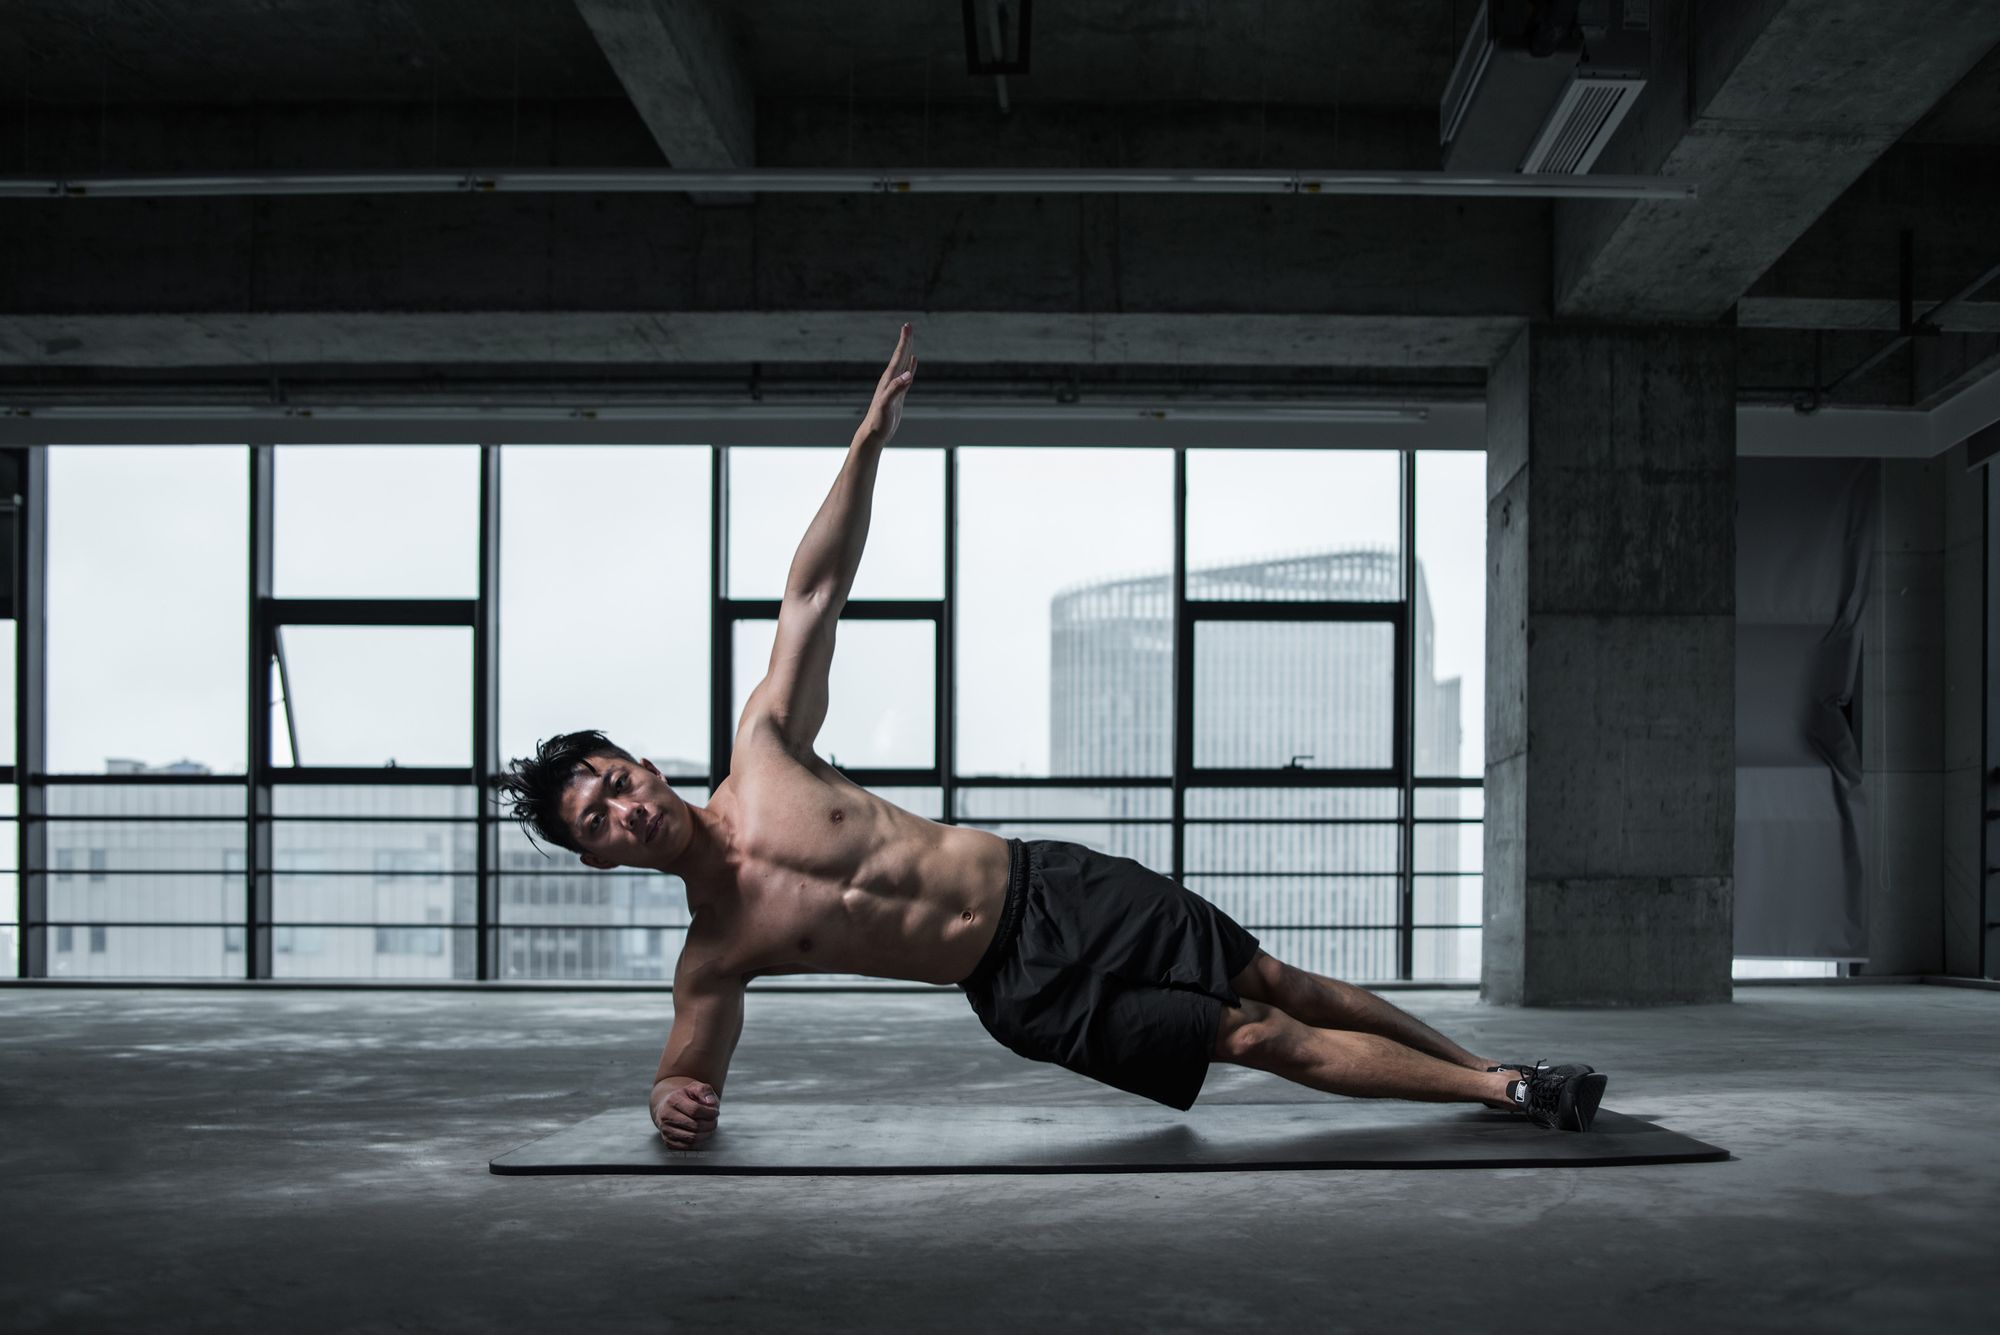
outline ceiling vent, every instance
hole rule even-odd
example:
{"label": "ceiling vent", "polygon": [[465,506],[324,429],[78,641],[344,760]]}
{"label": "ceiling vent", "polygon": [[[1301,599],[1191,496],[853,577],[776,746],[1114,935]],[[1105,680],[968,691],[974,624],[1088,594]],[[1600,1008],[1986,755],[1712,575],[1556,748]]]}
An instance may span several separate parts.
{"label": "ceiling vent", "polygon": [[1440,105],[1440,136],[1446,170],[1580,174],[1588,171],[1645,86],[1650,60],[1650,0],[1487,0],[1478,10]]}

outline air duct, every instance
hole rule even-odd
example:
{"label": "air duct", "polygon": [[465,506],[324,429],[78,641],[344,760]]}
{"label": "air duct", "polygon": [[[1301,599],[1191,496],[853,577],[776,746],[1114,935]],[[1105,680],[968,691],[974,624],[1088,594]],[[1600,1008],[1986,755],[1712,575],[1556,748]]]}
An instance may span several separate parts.
{"label": "air duct", "polygon": [[1645,87],[1650,64],[1650,0],[1489,0],[1479,7],[1440,104],[1440,138],[1447,170],[1501,170],[1535,174],[1586,174]]}

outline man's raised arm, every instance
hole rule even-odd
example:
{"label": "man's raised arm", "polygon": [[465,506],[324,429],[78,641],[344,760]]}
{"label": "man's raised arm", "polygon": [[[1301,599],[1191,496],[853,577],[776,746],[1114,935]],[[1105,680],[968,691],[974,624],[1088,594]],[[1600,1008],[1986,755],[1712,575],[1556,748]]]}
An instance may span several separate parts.
{"label": "man's raised arm", "polygon": [[880,454],[900,423],[903,398],[914,379],[916,364],[912,326],[903,325],[895,351],[880,378],[866,416],[854,436],[841,471],[799,545],[787,579],[786,596],[813,597],[835,613],[846,601],[865,547]]}

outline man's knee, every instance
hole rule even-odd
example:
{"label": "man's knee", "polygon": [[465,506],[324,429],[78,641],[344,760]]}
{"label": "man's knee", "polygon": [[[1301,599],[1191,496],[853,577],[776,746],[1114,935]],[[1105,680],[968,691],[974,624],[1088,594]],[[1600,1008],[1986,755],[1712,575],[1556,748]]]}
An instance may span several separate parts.
{"label": "man's knee", "polygon": [[1261,1068],[1269,1063],[1275,1050],[1283,1043],[1286,1029],[1296,1023],[1285,1013],[1265,1003],[1245,997],[1239,1007],[1223,1007],[1212,1056],[1217,1060]]}

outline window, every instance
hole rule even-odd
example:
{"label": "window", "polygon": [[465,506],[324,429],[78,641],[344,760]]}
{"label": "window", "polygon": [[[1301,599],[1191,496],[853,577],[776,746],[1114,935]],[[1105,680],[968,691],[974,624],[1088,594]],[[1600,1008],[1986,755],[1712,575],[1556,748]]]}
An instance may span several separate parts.
{"label": "window", "polygon": [[1414,768],[1419,776],[1481,777],[1484,771],[1484,719],[1486,472],[1483,451],[1421,451],[1416,455],[1416,587],[1414,595]]}
{"label": "window", "polygon": [[106,936],[106,928],[101,925],[92,925],[89,930],[89,951],[94,954],[101,954],[105,952],[107,943]]}
{"label": "window", "polygon": [[71,773],[181,765],[196,770],[241,774],[246,762],[248,476],[246,450],[240,447],[88,447],[50,447],[48,488],[47,733],[50,770]]}
{"label": "window", "polygon": [[1194,764],[1198,768],[1388,769],[1394,762],[1395,626],[1385,622],[1201,621],[1195,625],[1195,711]]}
{"label": "window", "polygon": [[705,446],[588,448],[509,446],[501,451],[500,742],[502,757],[530,756],[540,739],[581,728],[598,728],[635,755],[651,758],[666,774],[707,774],[709,767],[711,556],[711,450]]}
{"label": "window", "polygon": [[60,925],[55,929],[56,947],[57,952],[66,954],[73,951],[73,928],[68,925]]}
{"label": "window", "polygon": [[[728,596],[740,599],[782,598],[794,555],[845,463],[847,451],[841,448],[739,447],[728,450]],[[890,447],[879,458],[867,543],[849,598],[936,599],[943,597],[943,451]]]}
{"label": "window", "polygon": [[471,446],[285,446],[274,450],[274,594],[281,598],[472,598],[478,595],[478,448]]}
{"label": "window", "polygon": [[959,451],[956,769],[964,775],[1164,775],[1171,772],[1173,752],[1173,452],[1148,449],[965,448]]}
{"label": "window", "polygon": [[273,696],[277,718],[272,729],[272,761],[278,765],[466,767],[472,764],[471,668],[472,630],[453,626],[290,625],[279,628],[280,653],[274,669]]}
{"label": "window", "polygon": [[[934,622],[845,619],[839,623],[837,649],[830,671],[828,712],[813,749],[839,768],[927,768],[935,764],[936,630]],[[751,691],[766,674],[778,623],[770,620],[742,620],[735,623],[733,717],[739,717]]]}
{"label": "window", "polygon": [[1401,598],[1401,457],[1394,451],[1317,450],[1191,449],[1187,452],[1187,597],[1206,600],[1387,601]]}

